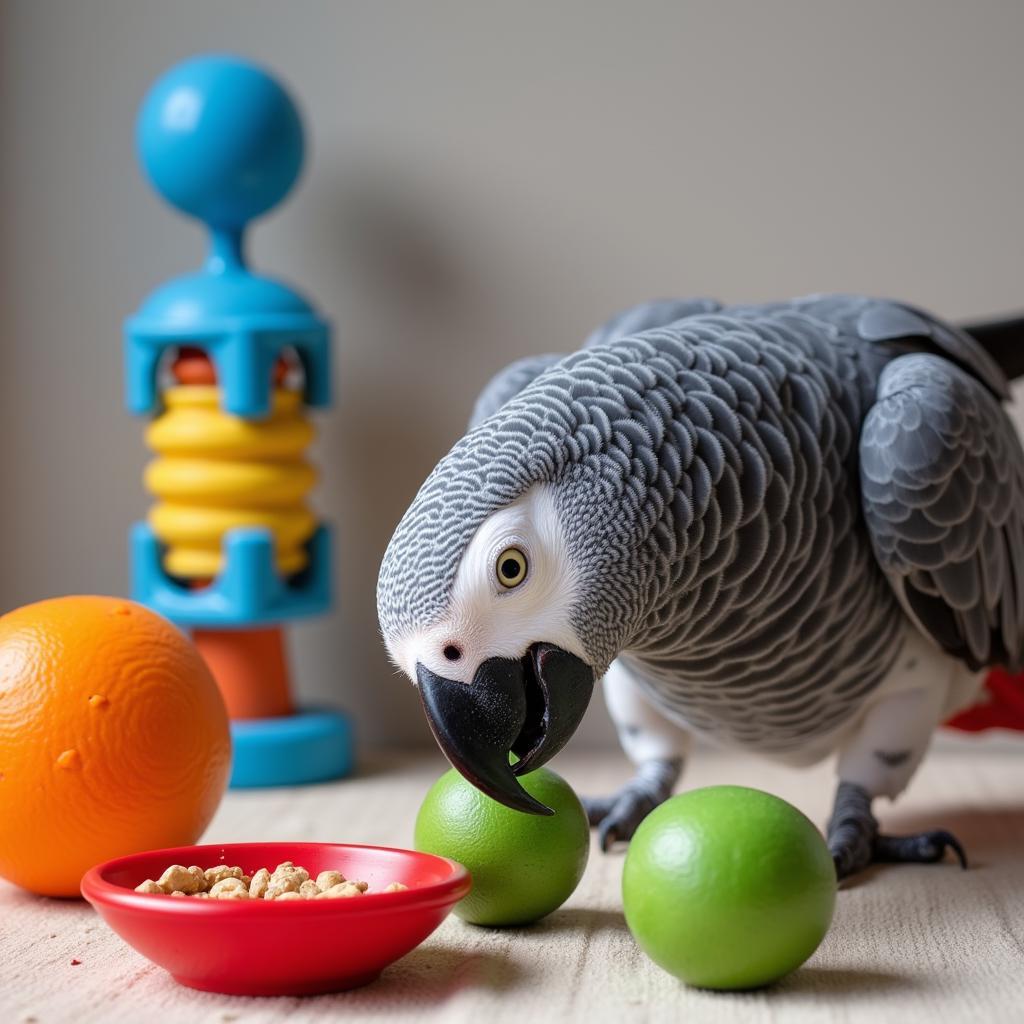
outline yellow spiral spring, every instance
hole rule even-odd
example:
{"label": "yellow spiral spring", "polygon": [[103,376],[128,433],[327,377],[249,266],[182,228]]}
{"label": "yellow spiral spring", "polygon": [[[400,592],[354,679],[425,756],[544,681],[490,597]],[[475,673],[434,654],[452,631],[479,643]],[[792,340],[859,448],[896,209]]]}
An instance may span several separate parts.
{"label": "yellow spiral spring", "polygon": [[307,563],[305,544],[316,528],[316,520],[303,500],[316,483],[316,473],[302,455],[314,436],[313,426],[302,416],[302,395],[297,391],[275,389],[270,416],[260,421],[231,416],[220,408],[220,391],[212,385],[180,385],[164,391],[165,410],[148,428],[145,441],[159,455],[145,468],[145,486],[160,501],[150,510],[149,523],[157,537],[167,545],[164,566],[169,575],[187,579],[211,579],[223,568],[222,542],[226,532],[239,527],[264,527],[274,534],[278,572],[286,576],[301,570]]}

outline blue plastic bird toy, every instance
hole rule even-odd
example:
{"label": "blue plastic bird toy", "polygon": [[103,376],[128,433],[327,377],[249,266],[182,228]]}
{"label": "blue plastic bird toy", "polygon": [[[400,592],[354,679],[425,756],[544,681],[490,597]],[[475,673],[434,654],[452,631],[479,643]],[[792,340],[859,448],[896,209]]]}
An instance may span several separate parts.
{"label": "blue plastic bird toy", "polygon": [[137,154],[153,186],[172,206],[204,222],[211,238],[204,268],[171,280],[151,293],[125,325],[126,403],[132,413],[156,415],[146,436],[157,457],[146,470],[146,485],[159,501],[132,533],[133,596],[193,632],[193,638],[217,677],[233,720],[235,786],[294,784],[341,776],[352,770],[351,731],[346,717],[334,711],[293,709],[279,622],[324,612],[330,605],[330,533],[304,505],[316,475],[302,455],[313,435],[303,409],[330,405],[329,326],[294,288],[248,269],[243,246],[246,224],[281,202],[297,179],[303,160],[303,128],[297,109],[285,89],[264,70],[235,56],[213,55],[187,59],[158,80],[144,100],[137,123]]}

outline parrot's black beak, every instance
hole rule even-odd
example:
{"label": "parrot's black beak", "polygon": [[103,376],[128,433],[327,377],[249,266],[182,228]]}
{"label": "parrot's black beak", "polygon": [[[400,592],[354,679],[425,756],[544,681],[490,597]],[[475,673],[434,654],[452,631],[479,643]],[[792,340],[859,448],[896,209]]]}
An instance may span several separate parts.
{"label": "parrot's black beak", "polygon": [[[560,750],[579,725],[591,697],[595,680],[593,670],[579,658],[552,644],[540,643],[532,645],[522,659],[492,658],[480,663],[470,684],[446,679],[417,664],[419,691],[432,733],[449,761],[472,784],[502,804],[524,812],[549,815],[554,812],[530,796],[515,778],[541,766]],[[520,759],[511,766],[510,752]]]}

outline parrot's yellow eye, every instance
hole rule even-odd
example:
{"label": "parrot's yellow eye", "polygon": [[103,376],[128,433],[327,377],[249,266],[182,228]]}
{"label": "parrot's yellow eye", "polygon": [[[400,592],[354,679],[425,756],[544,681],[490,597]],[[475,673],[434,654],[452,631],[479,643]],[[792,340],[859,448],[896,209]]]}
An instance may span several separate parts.
{"label": "parrot's yellow eye", "polygon": [[502,551],[496,561],[496,573],[498,581],[504,588],[511,589],[520,585],[526,579],[528,568],[526,556],[519,548],[509,547]]}

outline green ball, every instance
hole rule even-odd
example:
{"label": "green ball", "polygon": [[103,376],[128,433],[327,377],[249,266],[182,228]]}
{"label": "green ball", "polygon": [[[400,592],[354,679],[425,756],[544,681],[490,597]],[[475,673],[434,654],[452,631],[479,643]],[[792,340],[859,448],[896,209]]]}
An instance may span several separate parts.
{"label": "green ball", "polygon": [[763,791],[737,786],[716,786],[680,794],[658,807],[642,822],[629,847],[623,874],[623,901],[627,924],[641,948],[662,968],[691,985],[714,989],[746,989],[765,985],[796,969],[811,956],[827,933],[833,914],[837,884],[833,860],[824,839],[809,819],[789,803]]}
{"label": "green ball", "polygon": [[433,784],[422,804],[415,825],[415,846],[418,850],[444,856],[464,864],[472,876],[471,892],[455,906],[454,913],[471,924],[496,926],[520,925],[534,922],[558,908],[572,894],[584,872],[589,852],[589,828],[585,811],[572,788],[555,773],[543,767],[518,779],[528,793],[556,812],[552,817],[528,814],[505,807],[479,791],[454,770],[450,770]]}

